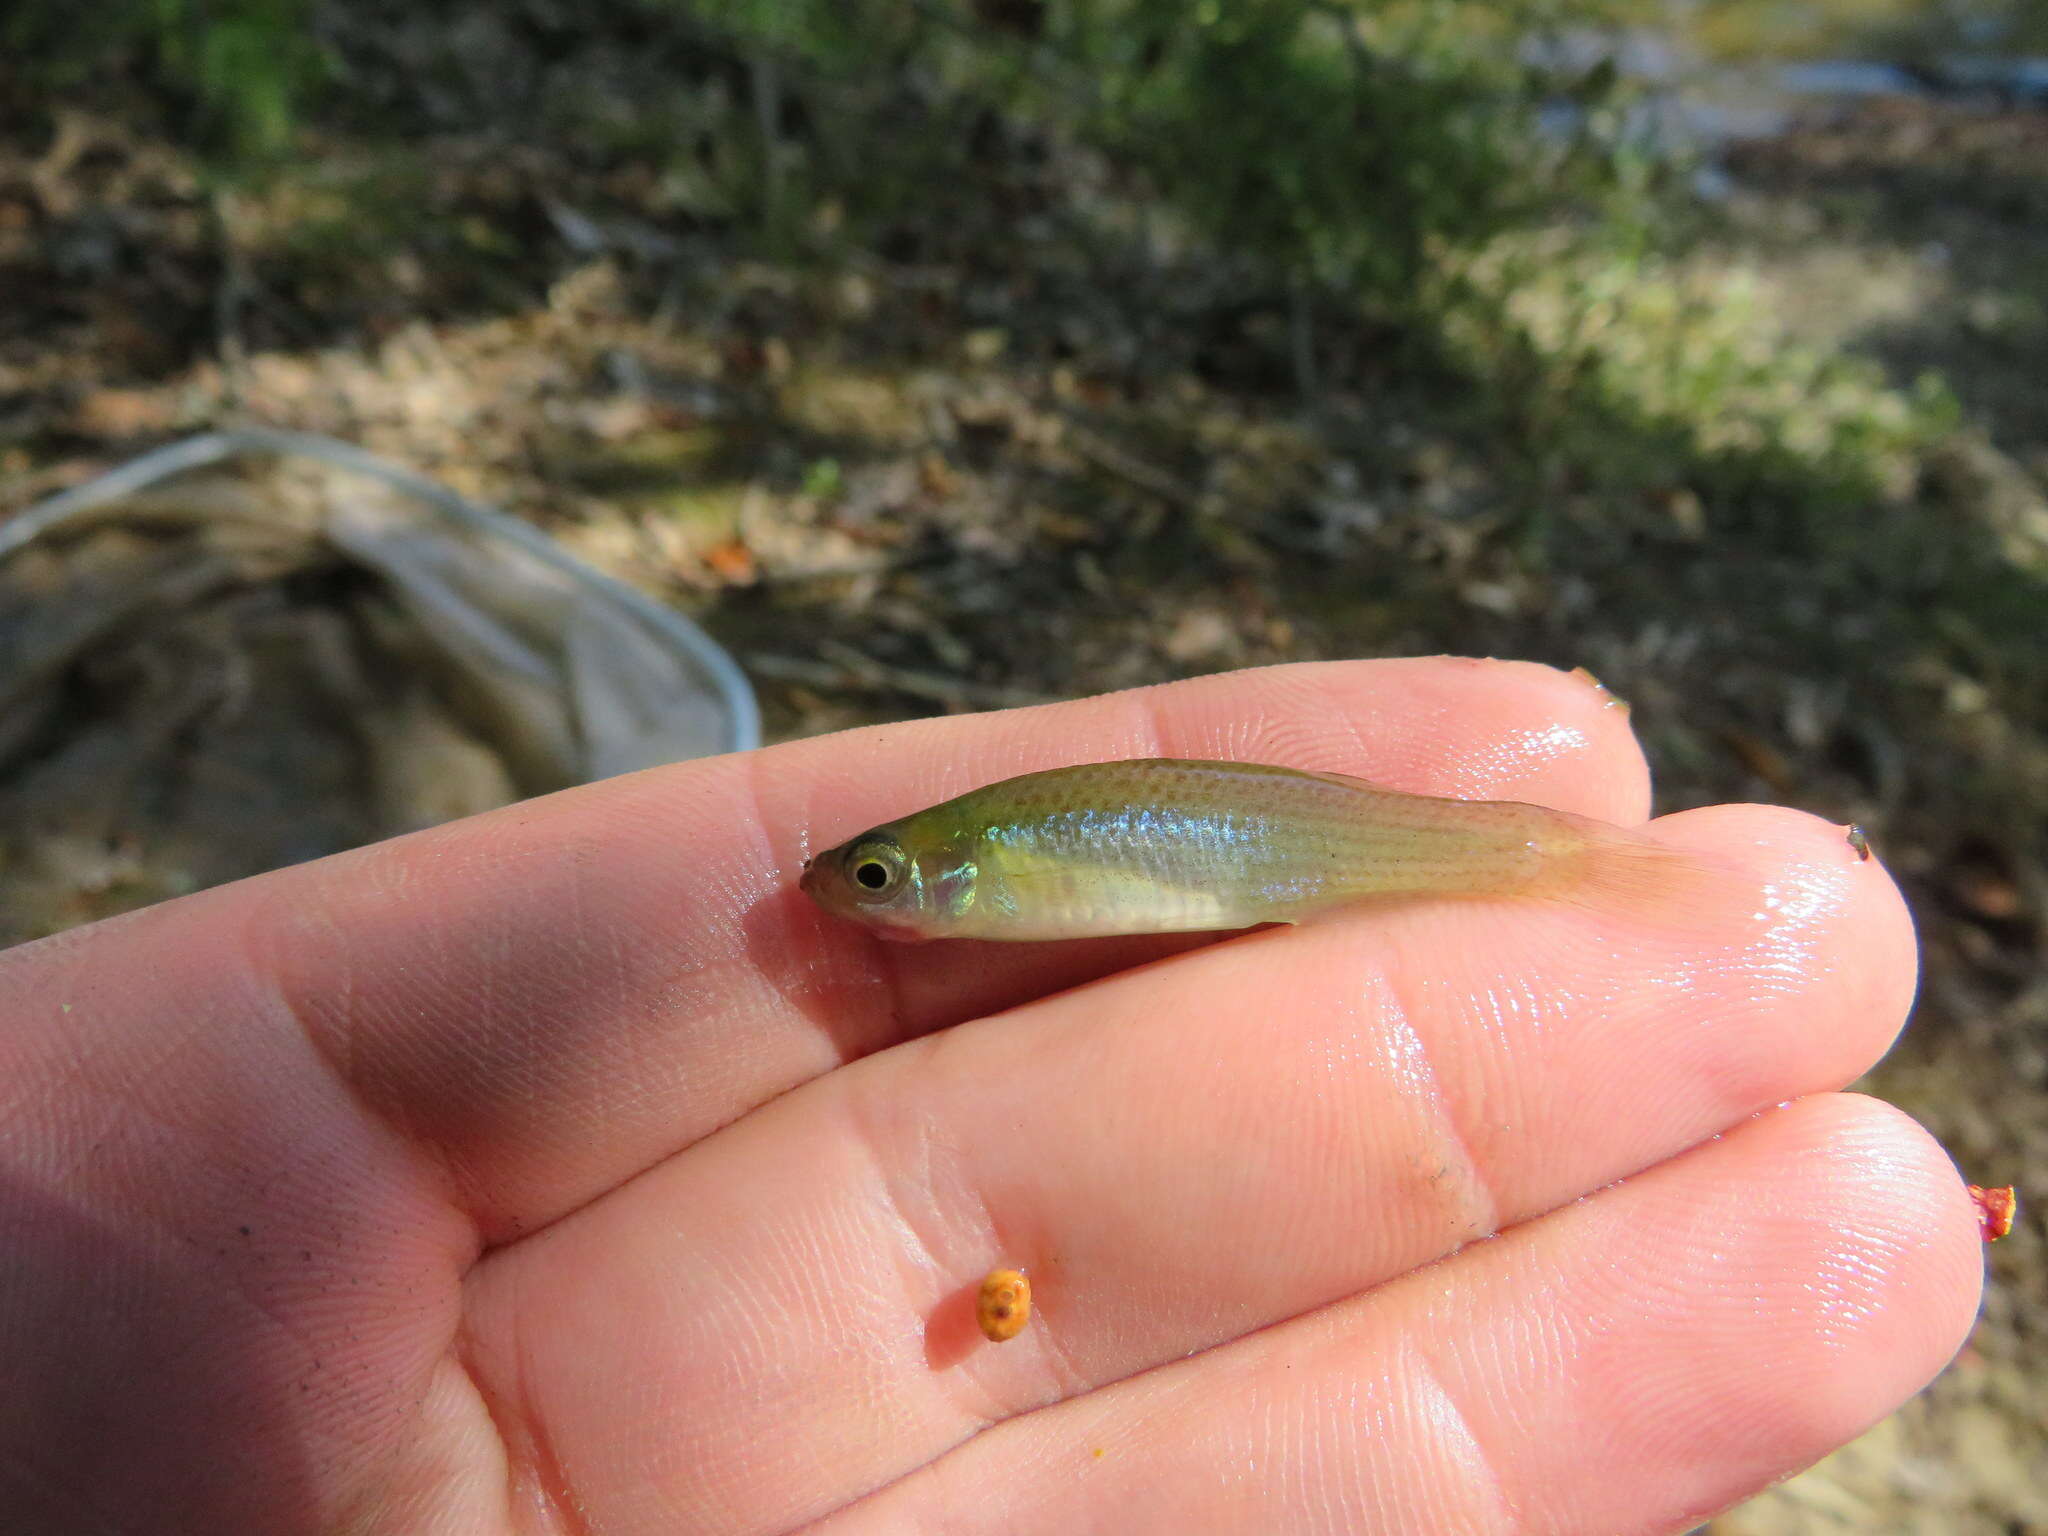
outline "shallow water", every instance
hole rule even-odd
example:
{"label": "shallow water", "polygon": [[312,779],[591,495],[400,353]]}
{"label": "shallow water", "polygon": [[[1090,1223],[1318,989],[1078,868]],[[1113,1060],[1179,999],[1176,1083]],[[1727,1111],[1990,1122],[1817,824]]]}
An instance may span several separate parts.
{"label": "shallow water", "polygon": [[[2048,106],[2048,6],[2036,12],[1987,0],[1965,10],[1918,0],[1884,5],[1868,0],[1812,0],[1804,5],[1735,0],[1715,4],[1670,0],[1635,25],[1611,31],[1578,30],[1526,43],[1523,55],[1532,62],[1579,74],[1605,58],[1642,93],[1629,110],[1630,131],[1673,152],[1710,150],[1728,143],[1780,134],[1798,120],[1882,97],[1941,100],[1993,108]],[[1545,119],[1556,132],[1577,127],[1577,108],[1562,104]]]}

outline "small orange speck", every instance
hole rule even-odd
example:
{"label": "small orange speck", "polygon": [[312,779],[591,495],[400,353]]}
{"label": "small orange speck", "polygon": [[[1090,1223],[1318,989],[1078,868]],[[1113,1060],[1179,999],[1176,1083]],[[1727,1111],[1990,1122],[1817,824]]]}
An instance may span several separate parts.
{"label": "small orange speck", "polygon": [[983,1335],[992,1342],[1004,1342],[1017,1336],[1028,1325],[1031,1309],[1031,1286],[1028,1278],[1020,1269],[999,1268],[989,1273],[982,1282],[978,1293],[976,1311],[977,1323]]}
{"label": "small orange speck", "polygon": [[1979,1210],[1980,1228],[1984,1241],[1991,1242],[2007,1236],[2012,1229],[2016,1214],[2016,1191],[2014,1186],[1990,1188],[1970,1185],[1968,1191]]}
{"label": "small orange speck", "polygon": [[714,575],[728,585],[745,586],[753,584],[758,576],[756,561],[751,551],[736,539],[716,545],[703,554],[704,562]]}
{"label": "small orange speck", "polygon": [[1101,1460],[1106,1454],[1106,1448],[1102,1447],[1095,1447],[1092,1452],[1093,1459]]}

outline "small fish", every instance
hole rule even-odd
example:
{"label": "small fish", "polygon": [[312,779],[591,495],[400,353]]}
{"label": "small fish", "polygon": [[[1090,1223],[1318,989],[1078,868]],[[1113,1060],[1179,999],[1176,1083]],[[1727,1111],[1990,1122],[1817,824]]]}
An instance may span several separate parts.
{"label": "small fish", "polygon": [[1239,929],[1267,923],[1292,923],[1365,898],[1400,895],[1540,897],[1680,917],[1704,904],[1700,863],[1643,835],[1581,816],[1527,804],[1448,799],[1391,791],[1348,776],[1242,763],[1143,759],[1064,767],[999,782],[869,831],[808,861],[800,884],[820,906],[894,939],[1050,940],[1109,935]]}

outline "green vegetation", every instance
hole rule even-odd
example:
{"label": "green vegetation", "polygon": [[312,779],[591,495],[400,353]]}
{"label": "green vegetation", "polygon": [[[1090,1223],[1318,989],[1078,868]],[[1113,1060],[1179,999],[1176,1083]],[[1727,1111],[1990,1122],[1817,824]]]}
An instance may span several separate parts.
{"label": "green vegetation", "polygon": [[[806,145],[779,144],[813,188],[881,219],[901,215],[901,195],[931,185],[917,176],[876,176],[868,155],[892,138],[876,119],[889,109],[874,90],[918,69],[938,85],[932,116],[958,136],[929,141],[934,152],[954,155],[991,110],[1101,152],[1113,174],[1242,268],[1296,292],[1308,288],[1411,318],[1445,299],[1448,258],[1482,249],[1499,234],[1596,200],[1619,181],[1625,156],[1589,133],[1571,142],[1537,132],[1537,108],[1548,99],[1598,111],[1615,93],[1611,70],[1558,80],[1520,63],[1515,41],[1537,25],[1599,22],[1613,10],[1607,0],[1484,5],[1378,0],[1080,0],[1010,5],[933,0],[918,5],[717,0],[682,10],[722,24],[739,50],[799,72],[789,81],[818,125]],[[859,162],[834,161],[830,145],[860,144]]]}
{"label": "green vegetation", "polygon": [[231,168],[269,161],[289,145],[303,96],[318,78],[319,54],[308,35],[309,7],[305,0],[112,0],[87,6],[62,0],[18,0],[0,26],[0,45],[21,69],[60,89],[109,71],[131,71],[165,91],[174,101],[181,137]]}
{"label": "green vegetation", "polygon": [[[1010,266],[991,280],[1064,285],[1068,312],[1084,315],[1104,286],[1148,293],[1154,345],[1133,367],[1162,379],[1195,365],[1180,317],[1242,315],[1231,367],[1371,463],[1380,451],[1337,420],[1342,402],[1394,382],[1486,466],[1488,518],[1523,569],[1619,572],[1643,540],[1725,541],[1808,566],[1815,586],[1879,603],[1896,633],[1948,656],[1959,628],[1915,633],[1927,572],[1972,573],[1955,591],[1977,646],[2034,656],[2028,566],[1972,521],[1925,515],[1923,488],[1960,418],[1950,387],[1808,339],[1740,261],[1692,259],[1712,228],[1670,192],[1682,169],[1646,156],[1622,131],[1627,101],[1608,68],[1567,79],[1530,67],[1517,44],[1532,32],[1635,15],[1631,0],[912,0],[614,0],[580,9],[540,0],[487,8],[451,0],[111,0],[88,25],[56,0],[31,0],[5,23],[12,51],[53,109],[72,86],[111,79],[219,175],[243,186],[231,238],[257,292],[283,280],[301,301],[268,308],[291,340],[424,314],[511,310],[532,298],[534,242],[616,246],[605,217],[625,219],[645,262],[673,264],[674,231],[699,233],[797,272],[834,273],[872,253],[912,263]],[[794,491],[828,501],[857,473],[844,430],[810,429],[786,471]],[[1020,367],[1057,364],[1073,323],[1016,326],[995,314],[974,334]],[[1764,24],[1758,8],[1729,0],[1701,14],[1709,43]],[[537,156],[586,179],[598,202],[568,209],[540,176]],[[1256,499],[1204,525],[1224,543],[1259,536]],[[858,422],[887,383],[856,389],[841,417]],[[1169,426],[1160,451],[1186,461],[1203,451]]]}

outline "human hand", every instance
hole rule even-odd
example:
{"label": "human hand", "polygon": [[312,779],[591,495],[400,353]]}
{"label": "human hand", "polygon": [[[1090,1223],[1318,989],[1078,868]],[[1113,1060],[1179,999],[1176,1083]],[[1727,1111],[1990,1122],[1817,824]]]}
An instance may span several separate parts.
{"label": "human hand", "polygon": [[[979,783],[1061,763],[1160,753],[1329,768],[1428,793],[1531,800],[1632,824],[1647,814],[1647,775],[1622,713],[1584,682],[1537,667],[1437,659],[1272,669],[1028,711],[879,728],[614,780],[161,906],[0,955],[0,1502],[20,1531],[906,1532],[1675,1531],[1831,1450],[1915,1391],[1954,1351],[1973,1317],[1981,1266],[1974,1208],[1940,1148],[1889,1106],[1836,1092],[1887,1048],[1913,991],[1912,930],[1894,887],[1830,825],[1787,810],[1726,806],[1664,819],[1656,834],[1752,870],[1766,913],[1711,911],[1685,936],[1609,914],[1521,903],[1411,902],[1254,934],[1037,945],[889,945],[815,910],[794,885],[807,853]],[[1038,1315],[1016,1341],[988,1345],[973,1328],[974,1286],[998,1264],[1030,1270]]]}

